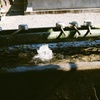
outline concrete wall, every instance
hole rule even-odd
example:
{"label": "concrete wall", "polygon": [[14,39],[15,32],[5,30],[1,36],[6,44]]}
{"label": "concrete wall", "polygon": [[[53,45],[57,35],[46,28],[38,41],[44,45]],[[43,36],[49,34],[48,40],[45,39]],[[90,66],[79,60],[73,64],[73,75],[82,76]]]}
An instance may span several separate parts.
{"label": "concrete wall", "polygon": [[90,7],[94,8],[95,6],[95,8],[100,7],[100,0],[28,0],[28,9],[33,10],[40,10],[51,9],[49,10],[54,9],[59,9],[74,8],[88,8],[86,7],[90,8]]}

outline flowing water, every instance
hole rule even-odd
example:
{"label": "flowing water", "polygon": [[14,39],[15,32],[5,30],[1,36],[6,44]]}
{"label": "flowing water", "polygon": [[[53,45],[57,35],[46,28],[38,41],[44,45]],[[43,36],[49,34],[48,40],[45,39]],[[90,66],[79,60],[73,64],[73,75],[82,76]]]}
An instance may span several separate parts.
{"label": "flowing water", "polygon": [[[4,47],[0,48],[0,69],[1,73],[3,68],[3,70],[6,68],[17,68],[17,67],[22,71],[27,71],[32,69],[32,67],[30,68],[28,67],[33,66],[38,66],[40,64],[55,64],[61,62],[69,63],[70,62],[87,62],[100,61],[100,40],[95,40],[97,41],[90,41],[72,42],[65,42],[53,43],[49,43],[48,46],[44,45],[46,44],[39,44],[21,45],[17,45],[8,47]],[[39,49],[39,48],[43,48],[42,51],[40,50]],[[46,46],[46,48],[44,48],[45,46]],[[50,53],[47,52],[51,51],[50,52]],[[24,67],[23,69],[21,68]],[[35,56],[35,60],[34,58]],[[27,69],[28,68],[30,69]]]}

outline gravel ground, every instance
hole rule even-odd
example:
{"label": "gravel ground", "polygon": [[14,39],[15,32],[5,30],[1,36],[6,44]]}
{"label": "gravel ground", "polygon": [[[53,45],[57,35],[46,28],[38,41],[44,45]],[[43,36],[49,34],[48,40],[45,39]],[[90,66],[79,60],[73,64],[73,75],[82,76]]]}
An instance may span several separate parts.
{"label": "gravel ground", "polygon": [[28,28],[44,27],[54,27],[57,21],[58,22],[62,22],[66,24],[66,25],[70,24],[68,23],[72,21],[76,21],[80,24],[78,25],[82,25],[85,19],[86,20],[91,20],[93,21],[93,25],[98,25],[99,27],[100,23],[99,25],[100,21],[99,19],[100,17],[100,13],[66,13],[62,14],[45,14],[39,15],[41,14],[37,15],[33,15],[17,16],[7,16],[2,18],[2,21],[0,21],[0,27],[1,25],[2,29],[6,30],[4,29],[17,29],[19,24],[26,24],[30,27]]}

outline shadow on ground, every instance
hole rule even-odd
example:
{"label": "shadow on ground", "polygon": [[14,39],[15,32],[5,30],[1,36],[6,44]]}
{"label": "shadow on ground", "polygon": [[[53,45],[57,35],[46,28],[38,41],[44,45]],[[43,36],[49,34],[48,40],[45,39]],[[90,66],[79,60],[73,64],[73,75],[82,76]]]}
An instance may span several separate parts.
{"label": "shadow on ground", "polygon": [[97,97],[100,98],[100,70],[81,71],[75,71],[77,70],[67,72],[55,70],[47,70],[43,71],[34,71],[19,73],[1,73],[0,76],[0,96],[1,100],[11,99],[14,100],[97,100]]}

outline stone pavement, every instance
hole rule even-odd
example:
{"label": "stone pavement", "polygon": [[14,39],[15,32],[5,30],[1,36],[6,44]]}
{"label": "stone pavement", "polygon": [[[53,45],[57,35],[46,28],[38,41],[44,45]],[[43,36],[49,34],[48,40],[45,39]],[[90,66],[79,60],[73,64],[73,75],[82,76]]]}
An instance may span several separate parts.
{"label": "stone pavement", "polygon": [[88,12],[90,13],[71,13],[55,14],[41,14],[35,15],[37,14],[32,15],[28,15],[22,16],[23,15],[15,16],[6,16],[2,18],[2,21],[0,21],[0,28],[1,26],[3,30],[10,29],[17,29],[19,24],[27,24],[29,28],[33,28],[46,27],[53,27],[55,26],[57,22],[62,22],[66,24],[66,26],[70,23],[68,22],[75,21],[76,21],[80,24],[78,25],[82,25],[84,22],[84,20],[91,20],[93,21],[93,25],[98,25],[99,27],[100,23],[100,13],[92,13]]}

